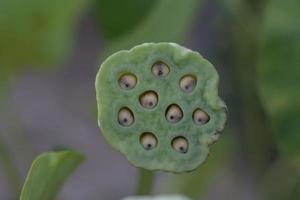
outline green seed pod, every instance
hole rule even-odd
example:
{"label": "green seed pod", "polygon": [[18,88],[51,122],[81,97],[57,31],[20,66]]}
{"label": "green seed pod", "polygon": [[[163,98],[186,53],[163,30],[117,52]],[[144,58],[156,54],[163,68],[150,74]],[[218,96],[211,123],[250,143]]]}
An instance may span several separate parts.
{"label": "green seed pod", "polygon": [[226,123],[226,105],[218,96],[218,75],[213,65],[203,58],[200,54],[173,43],[147,43],[135,47],[128,51],[120,51],[111,56],[102,64],[96,79],[96,88],[98,108],[98,122],[104,136],[113,147],[123,153],[133,165],[151,170],[162,170],[174,172],[191,171],[204,162],[209,152],[209,146],[217,140]]}

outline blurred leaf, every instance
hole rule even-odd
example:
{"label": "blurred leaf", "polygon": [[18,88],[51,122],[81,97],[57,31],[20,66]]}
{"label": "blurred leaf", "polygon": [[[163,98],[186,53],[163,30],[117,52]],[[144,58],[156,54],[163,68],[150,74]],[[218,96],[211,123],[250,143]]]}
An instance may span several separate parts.
{"label": "blurred leaf", "polygon": [[226,131],[225,135],[221,136],[218,142],[211,147],[211,152],[209,157],[206,162],[194,171],[188,173],[172,175],[169,175],[171,186],[172,188],[168,189],[168,192],[174,193],[174,192],[182,194],[190,197],[194,199],[198,199],[206,190],[210,183],[225,165],[229,163],[225,161],[229,158],[232,145],[230,144],[232,143],[230,135],[227,135],[231,132]]}
{"label": "blurred leaf", "polygon": [[260,92],[264,105],[271,120],[271,124],[276,137],[277,142],[282,153],[293,160],[300,160],[300,133],[299,135],[300,127],[299,119],[300,107],[300,33],[300,11],[300,0],[289,0],[287,1],[275,0],[269,2],[269,5],[266,10],[266,17],[264,23],[264,43],[260,68],[258,69],[260,78],[259,85]]}
{"label": "blurred leaf", "polygon": [[9,72],[12,67],[28,65],[50,65],[62,60],[66,54],[70,47],[71,41],[71,37],[77,17],[85,4],[85,0],[55,0],[48,2],[36,0],[28,0],[24,1],[20,0],[0,0],[0,68],[9,68]]}
{"label": "blurred leaf", "polygon": [[83,156],[75,152],[71,151],[63,151],[61,152],[52,152],[43,154],[38,157],[33,163],[28,174],[23,187],[21,195],[20,200],[53,200],[68,177],[83,160]]}
{"label": "blurred leaf", "polygon": [[0,103],[1,103],[3,96],[3,92],[4,94],[7,88],[8,80],[7,80],[9,76],[6,73],[6,71],[3,66],[2,68],[0,64]]}
{"label": "blurred leaf", "polygon": [[97,23],[99,23],[101,30],[106,37],[113,39],[122,35],[123,34],[128,32],[140,22],[149,12],[157,1],[158,0],[94,0],[93,8]]}
{"label": "blurred leaf", "polygon": [[137,196],[127,197],[120,200],[190,200],[190,199],[181,195],[176,195],[172,194],[174,195],[166,195],[150,196]]}
{"label": "blurred leaf", "polygon": [[300,171],[297,171],[297,169],[290,165],[288,163],[286,160],[278,160],[272,167],[265,175],[262,179],[261,183],[259,185],[259,193],[260,197],[257,199],[266,200],[293,200],[300,199]]}
{"label": "blurred leaf", "polygon": [[53,146],[52,146],[49,151],[59,152],[62,151],[68,151],[69,150],[70,151],[74,150],[73,149],[65,145],[61,144],[57,144]]}
{"label": "blurred leaf", "polygon": [[156,3],[149,14],[143,18],[143,19],[133,30],[126,34],[122,37],[114,40],[109,43],[104,54],[106,56],[123,49],[128,49],[138,44],[149,42],[182,42],[185,38],[187,32],[190,27],[196,11],[199,7],[198,6],[201,1],[195,0],[184,1],[180,0],[163,0]]}

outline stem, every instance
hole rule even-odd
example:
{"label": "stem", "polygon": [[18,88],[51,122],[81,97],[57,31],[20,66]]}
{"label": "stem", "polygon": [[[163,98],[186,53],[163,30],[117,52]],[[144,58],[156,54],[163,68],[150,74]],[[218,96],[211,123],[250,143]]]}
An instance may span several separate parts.
{"label": "stem", "polygon": [[139,176],[137,188],[137,192],[136,190],[137,195],[147,195],[151,193],[154,181],[154,178],[155,172],[139,168]]}
{"label": "stem", "polygon": [[[7,125],[7,129],[1,130],[3,134],[0,134],[0,164],[3,168],[4,173],[7,179],[7,182],[10,188],[11,192],[12,199],[16,199],[20,192],[21,186],[21,178],[16,164],[13,159],[13,154],[8,147],[5,142],[5,133],[10,135],[7,135],[16,147],[18,151],[18,159],[22,158],[25,160],[31,160],[33,157],[33,152],[34,154],[33,148],[29,140],[24,133],[18,114],[11,103],[10,95],[7,87],[5,91],[0,90],[0,101],[1,99],[0,112],[3,113],[7,113],[5,116],[8,121],[10,121],[6,123]],[[5,123],[4,121],[2,122],[0,123]],[[9,109],[9,111],[5,109]]]}
{"label": "stem", "polygon": [[19,172],[17,168],[13,162],[13,160],[4,142],[1,137],[0,139],[0,163],[3,167],[3,170],[7,178],[7,180],[10,186],[11,192],[12,195],[16,195],[19,193],[20,185],[21,185],[20,182]]}
{"label": "stem", "polygon": [[254,170],[253,172],[258,176],[262,174],[274,159],[277,154],[270,127],[268,124],[262,104],[261,104],[257,90],[257,75],[256,71],[260,57],[261,45],[261,22],[263,18],[263,14],[266,1],[260,1],[260,6],[256,0],[248,0],[243,3],[252,11],[236,20],[239,28],[234,27],[232,31],[234,39],[235,51],[236,56],[234,65],[234,69],[237,78],[238,88],[238,94],[241,101],[241,125],[243,126],[245,135],[245,149],[248,159]]}

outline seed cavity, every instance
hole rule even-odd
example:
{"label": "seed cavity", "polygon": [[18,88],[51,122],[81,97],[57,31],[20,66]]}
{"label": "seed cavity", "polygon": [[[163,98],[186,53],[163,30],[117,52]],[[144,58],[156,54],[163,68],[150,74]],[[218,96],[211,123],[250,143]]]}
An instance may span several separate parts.
{"label": "seed cavity", "polygon": [[195,76],[193,75],[186,75],[182,77],[180,81],[180,87],[184,92],[188,93],[193,91],[197,83],[197,80]]}
{"label": "seed cavity", "polygon": [[140,96],[139,100],[141,105],[145,108],[150,109],[154,108],[157,105],[158,101],[158,96],[156,92],[152,91],[147,91],[145,92],[141,95]]}
{"label": "seed cavity", "polygon": [[123,108],[121,108],[118,114],[118,121],[120,125],[125,126],[126,126],[126,127],[131,125],[134,121],[134,116],[132,112],[129,108],[125,107]]}
{"label": "seed cavity", "polygon": [[157,145],[157,140],[156,136],[152,133],[150,132],[147,132],[143,133],[140,137],[140,142],[144,149],[146,150],[150,150],[156,147]]}
{"label": "seed cavity", "polygon": [[152,67],[152,72],[155,76],[162,77],[168,75],[170,71],[169,67],[163,62],[159,61],[155,63]]}
{"label": "seed cavity", "polygon": [[134,88],[136,86],[137,80],[136,76],[132,74],[128,73],[129,74],[125,74],[120,77],[118,81],[120,87],[125,90],[129,90]]}
{"label": "seed cavity", "polygon": [[172,141],[172,145],[173,149],[180,153],[187,153],[188,149],[188,142],[186,138],[182,136],[179,136],[175,138]]}
{"label": "seed cavity", "polygon": [[176,123],[180,121],[182,119],[183,115],[183,113],[180,107],[176,104],[172,104],[169,106],[168,107],[166,111],[165,116],[167,120],[168,121],[172,123]]}
{"label": "seed cavity", "polygon": [[198,108],[194,111],[193,115],[193,119],[195,124],[200,125],[206,124],[210,119],[209,115],[206,112],[199,108]]}

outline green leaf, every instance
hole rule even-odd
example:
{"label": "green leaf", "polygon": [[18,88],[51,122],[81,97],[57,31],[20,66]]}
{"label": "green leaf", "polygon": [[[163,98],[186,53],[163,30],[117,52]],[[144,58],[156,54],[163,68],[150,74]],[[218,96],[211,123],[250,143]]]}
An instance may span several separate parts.
{"label": "green leaf", "polygon": [[103,33],[107,38],[113,39],[120,36],[125,33],[129,31],[139,23],[149,12],[153,7],[157,0],[98,0],[94,0],[93,10],[95,15],[96,21],[100,26]]}
{"label": "green leaf", "polygon": [[21,195],[20,200],[52,200],[55,198],[63,184],[69,176],[75,169],[85,158],[81,155],[72,151],[62,151],[60,152],[51,152],[40,155],[33,163],[24,184]]}
{"label": "green leaf", "polygon": [[184,41],[187,32],[190,27],[195,14],[196,9],[199,8],[198,6],[201,1],[195,0],[184,1],[180,0],[163,0],[156,3],[149,14],[132,30],[128,33],[124,35],[120,38],[115,39],[109,43],[104,54],[106,56],[123,49],[128,49],[136,45],[147,42],[175,42],[179,43]]}
{"label": "green leaf", "polygon": [[266,10],[266,17],[264,23],[264,33],[263,31],[264,43],[261,64],[259,70],[259,75],[260,79],[259,84],[260,94],[270,119],[279,149],[283,154],[294,161],[296,160],[300,161],[300,150],[299,146],[300,142],[300,136],[299,132],[300,128],[299,120],[300,106],[300,84],[299,80],[300,74],[300,70],[299,66],[300,62],[300,28],[299,24],[300,20],[300,15],[299,11],[300,7],[300,1],[296,0],[283,1],[279,0],[269,1],[269,5]]}
{"label": "green leaf", "polygon": [[84,0],[54,0],[50,2],[35,0],[28,0],[24,1],[14,0],[0,0],[0,68],[10,68],[18,66],[31,65],[50,65],[62,60],[71,46],[72,31],[79,13],[83,9],[85,4]]}

